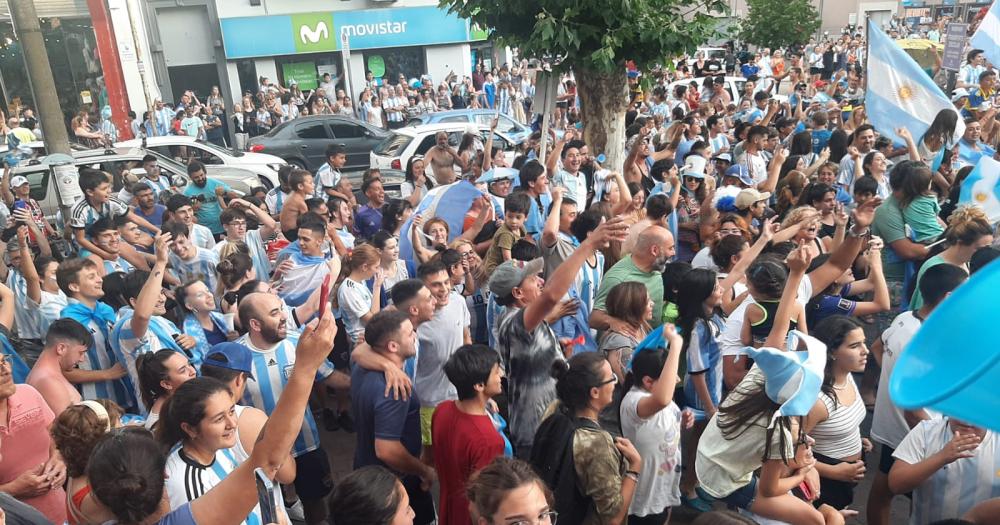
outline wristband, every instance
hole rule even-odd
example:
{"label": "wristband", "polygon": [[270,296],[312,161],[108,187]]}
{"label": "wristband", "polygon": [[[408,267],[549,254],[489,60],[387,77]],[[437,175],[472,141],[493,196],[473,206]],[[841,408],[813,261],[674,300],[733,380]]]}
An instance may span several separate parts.
{"label": "wristband", "polygon": [[855,232],[853,227],[848,229],[847,233],[848,237],[857,238],[863,237],[869,235],[871,231],[870,227],[866,227],[863,231],[859,233]]}

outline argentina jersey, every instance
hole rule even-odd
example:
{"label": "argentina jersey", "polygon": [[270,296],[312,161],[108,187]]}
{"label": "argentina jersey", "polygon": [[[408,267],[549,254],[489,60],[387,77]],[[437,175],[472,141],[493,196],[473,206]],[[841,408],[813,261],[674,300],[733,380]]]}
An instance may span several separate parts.
{"label": "argentina jersey", "polygon": [[137,358],[141,355],[156,352],[166,347],[156,334],[157,332],[170,337],[180,332],[172,322],[160,316],[151,316],[145,335],[140,338],[136,336],[132,329],[133,310],[124,307],[119,313],[119,319],[112,334],[118,338],[114,343],[114,348],[118,350],[117,357],[123,360],[129,374],[138,408],[141,415],[145,415],[148,407],[143,407],[141,392],[139,385],[136,364]]}
{"label": "argentina jersey", "polygon": [[153,192],[154,197],[158,197],[160,193],[169,189],[169,183],[165,176],[163,177],[159,177],[155,180],[151,179],[147,177],[143,177],[140,181],[150,186]]}
{"label": "argentina jersey", "polygon": [[189,226],[191,243],[201,248],[208,249],[212,249],[216,244],[215,238],[210,229],[200,224],[194,223]]}
{"label": "argentina jersey", "polygon": [[[112,326],[108,326],[103,329],[97,325],[98,321],[92,319],[86,326],[93,337],[94,343],[87,349],[86,358],[77,366],[82,370],[106,370],[118,363],[106,335],[110,333]],[[133,394],[127,387],[125,381],[121,378],[114,380],[82,383],[77,385],[84,400],[111,399],[123,407],[133,407]]]}
{"label": "argentina jersey", "polygon": [[[210,465],[202,465],[193,459],[184,454],[179,444],[175,446],[167,458],[165,470],[167,475],[165,481],[165,487],[169,500],[171,510],[175,510],[205,494],[219,483],[240,465],[231,449],[224,448],[216,451],[214,459]],[[258,504],[247,516],[243,523],[247,525],[263,525]]]}
{"label": "argentina jersey", "polygon": [[[295,362],[295,347],[298,341],[299,333],[289,331],[286,338],[269,350],[258,349],[251,342],[248,334],[235,341],[251,349],[252,357],[252,372],[256,380],[248,382],[242,400],[242,404],[256,407],[269,415],[274,411],[278,400],[293,371]],[[295,442],[292,453],[296,457],[314,450],[320,446],[319,433],[314,419],[310,410],[306,410],[301,430]],[[333,373],[334,368],[325,360],[316,373],[316,380],[321,381]]]}
{"label": "argentina jersey", "polygon": [[175,274],[181,282],[198,281],[204,282],[207,286],[210,292],[215,293],[217,286],[216,266],[219,262],[216,254],[210,250],[198,247],[196,247],[196,254],[192,259],[184,261],[172,251],[169,253],[169,262]]}
{"label": "argentina jersey", "polygon": [[17,269],[10,269],[6,283],[7,287],[12,291],[16,299],[15,303],[22,306],[14,309],[15,323],[18,337],[22,339],[41,339],[44,335],[41,330],[38,316],[35,310],[23,307],[29,303],[27,295],[27,284],[22,274]]}
{"label": "argentina jersey", "polygon": [[100,209],[95,209],[86,198],[80,200],[71,208],[70,217],[70,226],[77,229],[86,229],[102,217],[107,217],[114,218],[129,213],[129,208],[125,203],[115,197],[110,197],[106,202],[102,204]]}
{"label": "argentina jersey", "polygon": [[132,265],[125,259],[119,256],[115,261],[107,260],[103,260],[103,265],[106,275],[117,272],[128,273],[134,269]]}

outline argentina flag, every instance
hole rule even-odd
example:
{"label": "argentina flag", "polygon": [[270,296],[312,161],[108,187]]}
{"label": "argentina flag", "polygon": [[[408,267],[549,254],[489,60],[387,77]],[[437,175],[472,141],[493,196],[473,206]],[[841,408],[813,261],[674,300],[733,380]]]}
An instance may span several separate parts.
{"label": "argentina flag", "polygon": [[1000,3],[994,2],[969,41],[972,48],[977,49],[981,49],[991,64],[1000,64]]}
{"label": "argentina flag", "polygon": [[404,260],[413,260],[413,249],[411,241],[410,231],[414,216],[421,215],[425,224],[429,219],[437,217],[443,219],[448,225],[449,236],[448,241],[450,242],[462,234],[465,216],[476,199],[485,195],[471,183],[463,180],[454,183],[433,188],[423,198],[411,217],[404,224],[401,230],[399,242],[399,259]]}
{"label": "argentina flag", "polygon": [[[890,138],[898,145],[905,145],[904,141],[894,133],[897,128],[904,127],[919,142],[941,110],[957,112],[949,99],[918,64],[870,19],[868,28],[869,46],[867,66],[868,85],[865,97],[866,111],[871,123],[881,134]],[[963,120],[959,115],[952,144],[956,142],[963,136],[965,127]]]}
{"label": "argentina flag", "polygon": [[1000,162],[984,156],[979,161],[963,182],[960,193],[959,205],[976,205],[983,209],[992,223],[1000,222]]}

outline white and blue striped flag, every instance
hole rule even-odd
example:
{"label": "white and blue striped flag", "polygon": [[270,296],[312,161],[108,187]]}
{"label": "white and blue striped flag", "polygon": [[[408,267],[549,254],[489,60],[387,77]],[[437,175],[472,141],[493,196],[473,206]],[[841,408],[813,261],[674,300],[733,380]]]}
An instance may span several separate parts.
{"label": "white and blue striped flag", "polygon": [[1000,162],[984,155],[963,182],[960,192],[959,205],[974,205],[982,208],[992,223],[1000,222]]}
{"label": "white and blue striped flag", "polygon": [[[873,21],[869,20],[869,48],[867,60],[867,75],[868,81],[865,101],[868,118],[879,133],[890,138],[896,143],[902,145],[906,143],[896,135],[895,130],[902,127],[907,129],[916,141],[920,140],[941,111],[957,112],[951,102],[915,60],[911,57],[878,27]],[[953,142],[957,142],[964,133],[965,126],[962,117],[958,116]]]}
{"label": "white and blue striped flag", "polygon": [[411,240],[410,231],[414,216],[421,215],[425,224],[432,218],[440,218],[447,222],[449,229],[449,243],[462,234],[465,216],[476,199],[483,197],[484,193],[466,180],[461,180],[454,183],[436,187],[427,192],[412,215],[404,224],[401,230],[399,242],[399,259],[404,260],[413,259],[413,249]]}
{"label": "white and blue striped flag", "polygon": [[1000,64],[1000,3],[994,2],[981,22],[976,31],[970,39],[969,42],[973,49],[981,49],[991,64]]}

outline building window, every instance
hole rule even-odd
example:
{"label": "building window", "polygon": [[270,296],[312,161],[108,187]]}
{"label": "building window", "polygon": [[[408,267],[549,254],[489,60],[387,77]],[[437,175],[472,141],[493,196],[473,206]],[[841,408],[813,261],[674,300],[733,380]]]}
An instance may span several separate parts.
{"label": "building window", "polygon": [[423,47],[416,46],[401,48],[389,48],[366,51],[363,54],[366,72],[370,70],[377,79],[388,79],[390,84],[396,84],[401,73],[407,80],[418,79],[427,72],[425,51]]}

